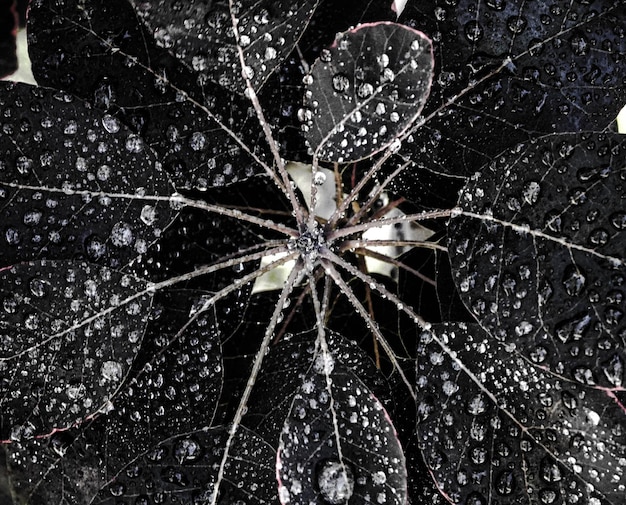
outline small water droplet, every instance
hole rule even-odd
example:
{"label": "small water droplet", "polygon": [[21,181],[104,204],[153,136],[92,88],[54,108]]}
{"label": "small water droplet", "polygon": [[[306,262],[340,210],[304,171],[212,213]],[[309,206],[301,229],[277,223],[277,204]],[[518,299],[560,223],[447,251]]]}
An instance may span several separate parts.
{"label": "small water droplet", "polygon": [[569,265],[565,270],[562,282],[568,295],[573,296],[579,296],[585,286],[586,282],[586,277],[584,272],[580,268],[573,265]]}

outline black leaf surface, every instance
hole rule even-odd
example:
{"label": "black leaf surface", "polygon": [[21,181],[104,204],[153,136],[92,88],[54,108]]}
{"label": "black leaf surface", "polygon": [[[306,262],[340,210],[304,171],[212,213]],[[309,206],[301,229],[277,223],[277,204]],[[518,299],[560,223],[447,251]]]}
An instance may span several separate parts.
{"label": "black leaf surface", "polygon": [[433,61],[431,41],[422,33],[394,23],[374,23],[362,25],[353,30],[339,34],[330,48],[324,50],[311,69],[310,75],[306,77],[305,107],[301,112],[305,135],[316,157],[323,160],[342,162],[354,161],[365,158],[384,149],[397,139],[416,119],[429,93],[432,77]]}
{"label": "black leaf surface", "polygon": [[[505,148],[546,133],[603,130],[611,124],[626,101],[626,39],[624,35],[625,3],[608,0],[579,1],[553,0],[540,3],[496,0],[485,1],[465,0],[451,4],[445,0],[410,1],[399,20],[428,34],[433,38],[436,74],[430,99],[424,112],[428,122],[403,143],[402,153],[423,165],[429,171],[449,177],[470,175]],[[417,190],[417,185],[406,176],[406,183]]]}
{"label": "black leaf surface", "polygon": [[0,448],[9,465],[0,467],[0,498],[14,505],[303,503],[309,505],[372,503],[482,505],[621,505],[625,487],[624,302],[624,141],[611,124],[624,101],[624,3],[605,0],[409,1],[397,21],[400,2],[229,1],[34,0],[29,13],[30,52],[40,88],[18,84],[0,85]]}
{"label": "black leaf surface", "polygon": [[464,301],[484,328],[496,339],[513,344],[530,359],[558,374],[585,385],[622,388],[625,334],[623,283],[625,278],[626,225],[624,207],[626,164],[626,139],[620,134],[563,134],[543,137],[505,153],[489,165],[480,176],[468,183],[461,196],[459,216],[452,219],[449,229],[449,249],[456,284]]}
{"label": "black leaf surface", "polygon": [[69,427],[104,408],[123,383],[142,340],[152,297],[145,282],[111,269],[83,262],[42,260],[0,269],[0,294],[3,312],[0,328],[2,335],[0,362],[2,377],[0,384],[1,440],[19,440]]}
{"label": "black leaf surface", "polygon": [[[126,0],[99,0],[58,2],[39,0],[32,3],[29,13],[29,50],[33,64],[33,72],[39,84],[66,90],[107,111],[143,137],[159,156],[165,169],[172,177],[178,188],[200,188],[224,185],[260,172],[255,156],[262,156],[267,147],[256,120],[248,115],[249,104],[246,99],[208,81],[198,85],[195,72],[187,68],[156,43],[150,34],[139,23],[131,6]],[[257,140],[243,144],[241,138]]]}
{"label": "black leaf surface", "polygon": [[173,218],[174,212],[167,201],[159,201],[160,196],[172,194],[173,188],[167,177],[158,167],[153,154],[140,137],[130,131],[113,116],[96,111],[67,93],[23,84],[1,83],[0,105],[2,129],[0,136],[0,192],[2,227],[0,265],[5,266],[21,261],[40,258],[55,259],[82,259],[119,268],[146,251],[158,238]]}
{"label": "black leaf surface", "polygon": [[[293,0],[237,0],[233,2],[197,2],[185,5],[179,4],[173,10],[165,0],[142,1],[131,0],[139,17],[145,22],[159,47],[166,49],[200,75],[227,89],[243,94],[246,87],[246,78],[250,81],[253,90],[258,91],[273,72],[293,49],[317,6],[318,0],[297,1]],[[242,68],[240,57],[244,58],[246,66]],[[236,35],[232,19],[236,18]]]}
{"label": "black leaf surface", "polygon": [[[22,439],[8,446],[7,450],[14,488],[19,496],[30,496],[31,501],[42,503],[89,503],[104,485],[122,470],[128,473],[137,458],[175,433],[191,432],[210,425],[215,414],[222,382],[223,371],[220,339],[221,335],[213,317],[204,312],[192,321],[188,319],[189,301],[202,294],[188,289],[157,294],[153,314],[149,322],[141,350],[133,366],[133,379],[122,388],[104,415],[73,429],[57,433],[47,439]],[[77,478],[84,474],[86,479]]]}
{"label": "black leaf surface", "polygon": [[[148,503],[176,504],[183,503],[210,503],[226,436],[225,429],[212,429],[184,433],[172,437],[151,448],[135,464],[142,470],[139,474],[134,472],[135,463],[116,477],[91,503],[113,505]],[[217,503],[221,505],[235,503],[239,500],[254,504],[266,504],[275,503],[275,489],[273,484],[275,452],[252,431],[241,428],[232,446],[232,458],[223,470],[228,485]]]}
{"label": "black leaf surface", "polygon": [[359,379],[342,363],[331,354],[319,350],[312,358],[310,366],[293,400],[282,430],[277,460],[277,477],[279,481],[279,497],[282,503],[367,503],[374,500],[380,503],[406,503],[406,473],[403,454],[394,428],[382,405]]}
{"label": "black leaf surface", "polygon": [[626,451],[626,436],[621,422],[614,422],[624,416],[624,405],[601,389],[591,389],[547,371],[530,361],[512,347],[495,341],[476,324],[434,325],[432,332],[425,332],[418,343],[417,382],[418,388],[417,431],[426,463],[444,493],[452,503],[567,503],[572,501],[593,505],[622,503],[625,477],[622,464]]}

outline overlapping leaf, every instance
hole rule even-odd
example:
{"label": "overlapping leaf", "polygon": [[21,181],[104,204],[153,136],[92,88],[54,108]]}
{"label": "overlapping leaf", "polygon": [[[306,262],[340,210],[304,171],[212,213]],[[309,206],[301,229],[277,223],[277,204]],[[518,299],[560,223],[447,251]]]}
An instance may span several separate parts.
{"label": "overlapping leaf", "polygon": [[[424,112],[428,119],[425,125],[414,132],[411,140],[403,143],[402,153],[433,173],[451,176],[470,175],[504,149],[542,134],[605,129],[626,103],[626,88],[622,77],[626,74],[626,40],[623,27],[626,16],[626,4],[609,0],[580,1],[554,0],[539,3],[517,0],[463,0],[452,3],[444,0],[408,1],[400,21],[433,36],[436,74],[430,99]],[[412,189],[418,189],[410,179],[420,176],[420,170],[405,179]],[[398,187],[401,191],[405,183],[399,183]]]}
{"label": "overlapping leaf", "polygon": [[466,304],[485,329],[496,338],[513,344],[529,358],[568,378],[583,384],[619,388],[623,385],[624,352],[626,324],[623,286],[626,278],[626,212],[624,208],[626,164],[626,138],[617,134],[550,135],[505,153],[484,169],[483,174],[468,184],[461,195],[459,216],[452,219],[449,229],[449,251],[456,283]]}
{"label": "overlapping leaf", "polygon": [[0,136],[0,214],[3,225],[0,241],[0,266],[6,266],[16,262],[44,257],[48,259],[70,259],[77,257],[115,267],[122,266],[147,250],[173,218],[173,212],[168,202],[139,198],[143,196],[169,196],[174,190],[164,173],[156,167],[153,154],[143,141],[110,115],[103,115],[66,93],[22,84],[2,83],[0,105],[2,132]]}
{"label": "overlapping leaf", "polygon": [[[186,68],[164,49],[156,45],[150,33],[143,29],[127,0],[98,0],[57,2],[50,0],[38,0],[32,3],[29,13],[29,48],[35,76],[39,84],[66,90],[81,97],[126,123],[152,147],[179,188],[221,186],[249,176],[260,170],[250,151],[261,157],[267,148],[256,118],[250,116],[248,100],[209,82],[198,84],[195,71]],[[249,139],[244,146],[240,138]]]}
{"label": "overlapping leaf", "polygon": [[82,262],[42,260],[18,265],[0,270],[0,296],[2,300],[2,318],[0,322],[0,385],[1,439],[19,439],[68,427],[103,408],[125,379],[142,339],[150,307],[151,297],[145,282],[113,270]]}
{"label": "overlapping leaf", "polygon": [[[254,90],[258,91],[270,75],[293,49],[317,6],[318,0],[299,1],[295,0],[237,0],[230,2],[199,2],[174,5],[164,0],[147,1],[131,0],[140,18],[148,25],[158,46],[167,49],[187,66],[204,77],[230,90],[242,93],[246,86],[244,77],[250,80]],[[241,64],[238,46],[242,49],[246,64],[244,69]],[[237,37],[233,25],[233,17],[237,20]]]}
{"label": "overlapping leaf", "polygon": [[322,502],[331,504],[376,502],[403,505],[406,501],[406,470],[402,450],[394,428],[384,408],[360,380],[343,364],[330,353],[325,354],[320,351],[313,359],[313,363],[294,398],[282,431],[277,461],[277,476],[279,480],[279,497],[282,503],[305,504]]}
{"label": "overlapping leaf", "polygon": [[[188,300],[198,296],[194,291],[186,291],[156,294],[157,302],[135,368],[142,368],[129,384],[125,385],[113,400],[111,409],[94,421],[73,429],[57,433],[46,439],[21,440],[7,446],[13,488],[26,502],[34,505],[40,503],[89,503],[112,477],[128,467],[134,467],[137,474],[145,470],[135,460],[174,433],[187,433],[212,424],[222,383],[222,365],[219,328],[211,314],[203,313],[190,323],[188,317]],[[149,363],[141,366],[146,357]]]}
{"label": "overlapping leaf", "polygon": [[[576,383],[545,371],[522,356],[512,347],[496,342],[477,325],[435,325],[432,331],[422,334],[418,346],[417,376],[418,408],[417,430],[425,460],[437,483],[452,503],[486,504],[491,503],[578,503],[582,505],[619,504],[623,499],[624,474],[623,459],[626,455],[626,433],[623,428],[625,412],[622,403],[602,389],[587,389]],[[435,339],[449,347],[445,351]]]}
{"label": "overlapping leaf", "polygon": [[[310,367],[310,362],[315,350],[316,330],[311,330],[299,334],[284,336],[279,344],[272,348],[266,359],[264,368],[256,382],[254,392],[249,404],[244,424],[258,433],[267,441],[276,447],[286,418],[290,410],[294,395],[299,392],[305,375]],[[374,365],[370,357],[353,342],[330,330],[327,335],[328,343],[332,353],[340,359],[343,364],[365,384],[388,409],[391,395],[389,385],[380,371]]]}
{"label": "overlapping leaf", "polygon": [[388,146],[416,120],[428,96],[432,79],[433,61],[431,42],[423,33],[398,24],[382,22],[363,25],[339,35],[331,47],[324,50],[306,79],[305,108],[301,111],[304,133],[314,153],[319,159],[341,162],[347,162],[366,158]]}

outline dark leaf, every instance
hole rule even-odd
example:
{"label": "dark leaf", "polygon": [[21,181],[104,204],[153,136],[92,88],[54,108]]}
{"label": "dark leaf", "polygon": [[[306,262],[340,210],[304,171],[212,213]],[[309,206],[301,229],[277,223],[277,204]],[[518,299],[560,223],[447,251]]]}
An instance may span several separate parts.
{"label": "dark leaf", "polygon": [[[219,339],[221,335],[213,316],[205,312],[190,323],[188,314],[189,300],[199,296],[197,292],[185,290],[180,292],[160,293],[155,296],[156,302],[140,352],[134,364],[135,376],[116,396],[109,411],[95,421],[71,430],[57,433],[47,439],[24,440],[8,445],[12,482],[18,494],[30,496],[30,503],[89,503],[108,479],[133,463],[136,458],[175,433],[190,432],[212,424],[222,383],[222,359]],[[145,361],[148,356],[148,362],[137,372],[137,362]],[[77,478],[82,474],[86,479]]]}
{"label": "dark leaf", "polygon": [[[315,350],[316,330],[312,330],[295,335],[285,335],[277,346],[272,348],[266,359],[264,369],[258,378],[243,423],[258,433],[269,443],[277,448],[284,421],[288,414],[295,394],[299,392],[305,375],[310,367],[310,362]],[[388,406],[391,395],[389,385],[384,377],[364,351],[354,342],[334,332],[328,332],[327,336],[329,348],[334,355],[373,392],[381,402]]]}
{"label": "dark leaf", "polygon": [[[255,118],[249,115],[249,101],[209,82],[198,85],[195,71],[186,68],[164,49],[157,47],[149,33],[142,29],[130,4],[125,0],[69,0],[62,3],[43,0],[36,0],[29,10],[29,48],[33,64],[33,73],[40,84],[70,91],[113,115],[141,136],[155,151],[178,188],[221,186],[249,176],[261,170],[250,152],[262,157],[267,145]],[[249,139],[244,145],[240,138]]]}
{"label": "dark leaf", "polygon": [[123,383],[143,337],[151,302],[151,295],[145,282],[105,267],[79,262],[43,260],[0,269],[0,296],[2,300],[3,315],[0,327],[2,333],[0,363],[2,377],[0,385],[1,439],[17,440],[65,428],[104,408]]}
{"label": "dark leaf", "polygon": [[622,464],[626,455],[626,433],[623,428],[625,412],[623,404],[602,389],[589,389],[546,371],[526,359],[511,347],[496,342],[477,325],[435,325],[432,331],[423,333],[418,344],[417,380],[418,404],[417,428],[425,461],[437,483],[452,503],[472,504],[505,503],[578,503],[583,505],[622,504],[625,477]]}
{"label": "dark leaf", "polygon": [[[293,0],[238,0],[231,2],[197,2],[185,5],[176,4],[163,0],[131,0],[139,16],[149,27],[158,46],[168,50],[187,66],[202,76],[232,91],[243,93],[246,86],[244,77],[249,79],[254,90],[258,91],[270,75],[293,49],[317,6],[318,0],[297,1]],[[247,67],[242,68],[239,50],[241,48]],[[236,19],[237,37],[234,33],[233,18]]]}
{"label": "dark leaf", "polygon": [[336,34],[358,24],[395,20],[396,16],[388,2],[376,1],[346,0],[339,2],[332,0],[321,0],[296,47],[283,63],[280,68],[258,95],[266,118],[275,117],[280,128],[275,129],[274,134],[281,145],[281,153],[287,160],[309,162],[305,141],[301,132],[301,123],[297,116],[297,112],[302,106],[304,87],[303,80],[311,65],[318,57],[323,49],[332,45]]}
{"label": "dark leaf", "polygon": [[449,250],[456,284],[466,305],[489,333],[500,340],[512,343],[531,360],[578,383],[616,388],[622,387],[626,327],[624,298],[626,234],[626,214],[624,209],[626,166],[626,137],[616,134],[549,135],[505,153],[484,169],[483,173],[464,188],[460,201],[460,214],[452,219],[449,229]]}
{"label": "dark leaf", "polygon": [[414,159],[422,161],[431,171],[469,176],[502,150],[539,134],[606,129],[626,102],[626,39],[624,35],[625,3],[609,0],[530,2],[519,0],[463,0],[453,3],[442,0],[418,0],[408,3],[400,21],[428,33],[434,39],[436,76],[430,100],[424,112],[428,119],[427,123],[413,134],[413,141],[403,143],[403,152]]}
{"label": "dark leaf", "polygon": [[[115,267],[121,267],[147,250],[173,218],[173,212],[166,198],[174,191],[165,174],[157,167],[151,151],[138,136],[132,133],[115,118],[93,110],[86,104],[65,93],[23,84],[0,83],[0,107],[2,130],[0,134],[0,192],[2,227],[0,255],[0,265],[5,266],[21,261],[44,257],[48,259],[68,259],[79,258]],[[166,201],[157,201],[159,195]]]}
{"label": "dark leaf", "polygon": [[342,363],[331,354],[318,350],[293,401],[282,431],[277,461],[277,475],[279,479],[279,497],[282,503],[298,504],[321,503],[339,504],[346,503],[369,503],[405,504],[407,497],[406,472],[403,453],[394,428],[382,405],[359,379]]}
{"label": "dark leaf", "polygon": [[[93,502],[94,504],[129,505],[143,502],[148,503],[154,502],[166,505],[184,503],[211,503],[227,433],[223,427],[186,433],[174,436],[153,447],[127,468],[118,474]],[[224,471],[224,485],[216,502],[220,505],[234,504],[239,500],[253,504],[266,504],[275,503],[275,452],[253,432],[241,427],[237,433],[230,451],[230,460],[226,463]],[[134,471],[135,466],[141,469],[139,473]]]}
{"label": "dark leaf", "polygon": [[324,50],[311,69],[310,75],[306,77],[305,108],[300,112],[305,135],[316,157],[323,160],[347,162],[366,158],[390,145],[416,120],[428,96],[432,79],[433,59],[431,42],[423,33],[398,24],[383,22],[362,25],[339,35],[331,47]]}

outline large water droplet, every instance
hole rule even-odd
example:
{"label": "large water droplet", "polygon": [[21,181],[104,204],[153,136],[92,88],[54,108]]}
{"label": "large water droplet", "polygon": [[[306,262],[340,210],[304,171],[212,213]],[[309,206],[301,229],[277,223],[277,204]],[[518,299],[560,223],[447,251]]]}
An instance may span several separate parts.
{"label": "large water droplet", "polygon": [[471,399],[467,403],[467,411],[470,415],[477,416],[484,413],[487,409],[487,402],[485,396],[482,394],[478,394]]}
{"label": "large water droplet", "polygon": [[326,502],[332,505],[346,504],[352,496],[354,489],[354,475],[349,465],[336,460],[327,460],[321,464],[317,474],[320,493]]}
{"label": "large water droplet", "polygon": [[562,478],[561,471],[559,467],[555,461],[550,457],[544,457],[540,463],[540,474],[542,479],[547,482],[551,483],[560,481]]}
{"label": "large water droplet", "polygon": [[334,90],[338,92],[344,92],[348,90],[350,85],[350,81],[346,75],[340,73],[333,75],[332,81],[332,85]]}

